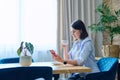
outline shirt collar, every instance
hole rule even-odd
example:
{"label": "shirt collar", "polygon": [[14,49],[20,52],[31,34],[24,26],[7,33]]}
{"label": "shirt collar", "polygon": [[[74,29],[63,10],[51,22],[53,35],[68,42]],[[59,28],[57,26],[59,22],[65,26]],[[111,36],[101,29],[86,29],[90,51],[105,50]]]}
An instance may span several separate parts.
{"label": "shirt collar", "polygon": [[80,42],[82,40],[80,39],[76,40],[74,43],[76,44]]}

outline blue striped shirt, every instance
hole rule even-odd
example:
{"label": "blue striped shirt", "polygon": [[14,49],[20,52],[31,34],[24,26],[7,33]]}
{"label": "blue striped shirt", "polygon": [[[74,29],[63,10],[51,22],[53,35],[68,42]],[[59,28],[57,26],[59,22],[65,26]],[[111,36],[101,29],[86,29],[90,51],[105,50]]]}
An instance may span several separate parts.
{"label": "blue striped shirt", "polygon": [[83,40],[78,40],[74,42],[72,47],[69,53],[68,52],[69,58],[69,59],[73,60],[77,60],[77,64],[81,66],[84,66],[89,67],[93,70],[89,73],[99,72],[98,66],[97,66],[95,58],[95,51],[93,43],[91,39],[87,37],[88,38],[86,38]]}

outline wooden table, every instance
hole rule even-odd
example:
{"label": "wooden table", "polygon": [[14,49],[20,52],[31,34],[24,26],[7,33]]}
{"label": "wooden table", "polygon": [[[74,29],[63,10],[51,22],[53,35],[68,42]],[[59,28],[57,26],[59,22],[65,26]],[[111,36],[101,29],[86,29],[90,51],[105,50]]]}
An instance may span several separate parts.
{"label": "wooden table", "polygon": [[[81,66],[74,66],[69,64],[65,65],[61,63],[59,64],[53,64],[56,62],[35,62],[30,65],[31,66],[48,66],[52,67],[53,71],[53,74],[59,74],[70,73],[83,72],[89,72],[92,70],[90,68]],[[18,63],[12,63],[8,64],[0,64],[0,69],[7,68],[16,67],[20,67],[22,66]]]}

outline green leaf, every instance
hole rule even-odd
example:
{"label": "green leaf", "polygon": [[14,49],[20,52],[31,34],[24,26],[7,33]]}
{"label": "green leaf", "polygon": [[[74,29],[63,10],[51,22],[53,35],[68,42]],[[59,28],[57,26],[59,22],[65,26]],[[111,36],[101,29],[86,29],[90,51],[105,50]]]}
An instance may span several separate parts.
{"label": "green leaf", "polygon": [[23,48],[23,43],[25,42],[22,41],[19,48],[18,47],[17,53],[19,57],[21,53]]}
{"label": "green leaf", "polygon": [[95,11],[99,13],[100,15],[105,14],[106,15],[110,15],[111,13],[111,12],[108,6],[103,3],[97,7]]}
{"label": "green leaf", "polygon": [[113,29],[113,33],[116,34],[120,34],[120,26],[115,27]]}
{"label": "green leaf", "polygon": [[120,10],[116,11],[115,10],[115,14],[118,16],[116,17],[120,17]]}
{"label": "green leaf", "polygon": [[119,10],[114,12],[110,10],[112,9],[108,8],[110,7],[105,4],[103,2],[102,4],[98,6],[95,10],[99,15],[98,21],[99,20],[96,24],[92,24],[88,27],[90,28],[92,32],[97,32],[98,31],[102,32],[107,31],[109,32],[109,38],[111,42],[112,43],[114,35],[115,34],[120,34],[120,23],[119,25],[120,19],[120,8]]}
{"label": "green leaf", "polygon": [[115,22],[117,19],[117,17],[113,15],[101,15],[100,18],[101,18],[101,22],[108,23],[109,24]]}
{"label": "green leaf", "polygon": [[17,51],[18,56],[20,56],[21,50],[20,52],[20,47]]}
{"label": "green leaf", "polygon": [[33,44],[26,42],[25,45],[28,50],[32,55],[34,50]]}

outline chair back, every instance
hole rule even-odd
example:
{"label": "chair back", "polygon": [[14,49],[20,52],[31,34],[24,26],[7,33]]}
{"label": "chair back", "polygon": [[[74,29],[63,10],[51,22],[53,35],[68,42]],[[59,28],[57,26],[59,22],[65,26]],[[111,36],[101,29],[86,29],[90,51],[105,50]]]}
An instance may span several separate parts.
{"label": "chair back", "polygon": [[13,63],[19,63],[19,57],[15,57],[13,58],[6,58],[0,59],[0,64]]}
{"label": "chair back", "polygon": [[[0,64],[13,63],[19,63],[19,57],[13,57],[11,58],[4,58],[0,59]],[[32,58],[32,62],[35,62],[33,60]]]}
{"label": "chair back", "polygon": [[[0,80],[38,80],[36,79],[41,80],[52,80],[52,68],[50,67],[45,66],[39,67],[34,67],[36,66],[32,67],[34,66],[30,66],[28,67],[20,67],[10,68],[0,69]],[[44,79],[39,79],[39,78],[43,78]]]}
{"label": "chair back", "polygon": [[119,64],[118,63],[118,59],[116,58],[106,57],[104,58],[100,58],[102,59],[98,60],[97,64],[99,68],[99,69],[101,72],[105,71],[109,71],[113,69],[114,69],[115,65]]}
{"label": "chair back", "polygon": [[105,58],[100,58],[102,59],[98,60],[97,64],[99,68],[100,72],[93,73],[87,74],[85,78],[87,78],[84,80],[115,80],[116,75],[118,68],[118,59],[117,58],[107,57],[103,57]]}

